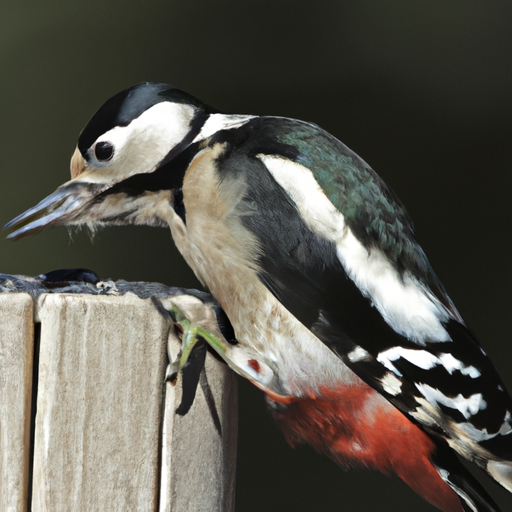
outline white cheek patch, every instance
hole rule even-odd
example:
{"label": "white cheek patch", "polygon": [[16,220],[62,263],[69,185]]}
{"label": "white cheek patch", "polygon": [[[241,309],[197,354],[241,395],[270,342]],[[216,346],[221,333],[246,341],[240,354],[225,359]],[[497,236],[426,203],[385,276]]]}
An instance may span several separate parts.
{"label": "white cheek patch", "polygon": [[445,395],[440,391],[426,384],[420,384],[416,383],[415,385],[429,403],[436,405],[440,404],[453,409],[457,410],[467,419],[476,414],[481,410],[485,410],[487,407],[487,403],[484,399],[481,393],[474,394],[466,398],[461,393],[454,397],[449,397]]}
{"label": "white cheek patch", "polygon": [[93,148],[91,152],[91,158],[86,171],[80,175],[81,181],[106,183],[113,184],[136,174],[152,172],[168,153],[185,138],[190,129],[190,123],[194,116],[195,108],[189,105],[167,102],[161,102],[149,108],[126,126],[117,126],[99,137],[95,143],[104,141],[114,145],[114,153],[112,159],[104,162],[95,160]]}
{"label": "white cheek patch", "polygon": [[439,365],[443,366],[450,375],[455,371],[459,371],[464,375],[474,378],[480,377],[481,373],[478,369],[472,366],[466,366],[461,362],[448,353],[442,353],[438,356],[429,352],[424,350],[408,349],[403,347],[397,346],[382,352],[377,356],[377,360],[383,364],[388,369],[392,371],[397,375],[402,376],[401,372],[396,368],[393,362],[402,358],[422,369],[427,370]]}
{"label": "white cheek patch", "polygon": [[398,333],[421,345],[428,341],[452,341],[441,322],[449,320],[448,314],[436,298],[425,290],[407,273],[400,276],[385,255],[376,248],[370,252],[359,242],[345,222],[344,216],[336,208],[322,190],[310,169],[302,165],[278,156],[260,154],[256,156],[264,163],[271,174],[295,203],[303,219],[310,229],[327,239],[336,243],[338,256],[347,273],[365,296],[369,298],[388,324]]}

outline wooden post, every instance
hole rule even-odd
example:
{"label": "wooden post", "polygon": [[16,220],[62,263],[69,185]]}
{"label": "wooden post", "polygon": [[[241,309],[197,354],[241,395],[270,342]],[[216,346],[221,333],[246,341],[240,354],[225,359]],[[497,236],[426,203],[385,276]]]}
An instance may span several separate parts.
{"label": "wooden post", "polygon": [[32,383],[32,369],[34,336],[33,303],[31,296],[25,293],[18,294],[0,294],[0,510],[12,512],[28,510],[27,503],[29,484],[30,427]]}
{"label": "wooden post", "polygon": [[[189,412],[181,417],[175,412],[181,401],[181,380],[174,385],[164,382],[168,347],[174,358],[180,347],[170,317],[157,297],[142,298],[130,292],[120,295],[95,295],[83,293],[44,293],[38,288],[27,293],[0,293],[0,510],[75,511],[159,511],[164,512],[209,511],[233,511],[236,449],[236,378],[227,366],[208,354],[193,404]],[[176,289],[166,289],[190,319],[219,334],[213,307]],[[152,285],[139,284],[136,292],[143,297],[151,296]],[[159,299],[165,300],[161,289]]]}

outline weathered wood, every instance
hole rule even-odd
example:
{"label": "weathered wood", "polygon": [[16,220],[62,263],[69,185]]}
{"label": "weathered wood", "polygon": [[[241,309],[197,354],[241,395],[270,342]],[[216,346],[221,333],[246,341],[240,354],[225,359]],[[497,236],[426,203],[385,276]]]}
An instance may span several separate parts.
{"label": "weathered wood", "polygon": [[30,417],[34,328],[33,319],[33,301],[29,294],[0,294],[0,511],[12,512],[27,510],[27,499],[29,470],[30,426]]}
{"label": "weathered wood", "polygon": [[[209,512],[216,511],[229,512],[234,511],[237,428],[237,390],[235,374],[226,370],[226,365],[211,356],[206,359],[205,370],[201,375],[199,388],[192,407],[186,415],[182,416],[173,413],[181,402],[182,386],[167,384],[164,428],[163,433],[162,490],[160,508],[160,512]],[[214,334],[221,336],[212,310],[208,308],[197,298],[186,295],[171,298],[172,302],[178,305],[191,321],[204,327]],[[174,358],[180,349],[178,340],[171,338],[169,350]],[[170,301],[163,301],[167,308]]]}
{"label": "weathered wood", "polygon": [[165,369],[167,363],[165,350],[171,321],[158,314],[151,299],[143,300],[130,294],[120,297],[77,295],[42,295],[38,302],[38,316],[41,322],[39,385],[37,396],[32,509],[37,510],[113,510],[156,510],[158,505],[159,477],[159,452],[162,394]]}
{"label": "weathered wood", "polygon": [[[127,510],[173,512],[195,511],[230,512],[234,509],[234,489],[237,421],[236,402],[236,379],[227,366],[208,353],[192,408],[182,417],[175,412],[182,399],[181,376],[175,386],[164,382],[168,344],[174,358],[180,345],[169,316],[159,300],[171,295],[190,319],[219,334],[214,300],[202,292],[184,291],[155,284],[110,282],[98,288],[88,283],[72,283],[72,293],[47,294],[46,285],[39,280],[0,275],[0,290],[8,293],[0,293],[0,390],[2,401],[0,405],[0,510],[75,511],[123,511]],[[33,317],[41,323],[38,380],[32,391],[37,394],[37,412],[35,422],[31,508],[26,503],[29,484],[30,408],[34,328]],[[54,291],[69,290],[67,285]]]}

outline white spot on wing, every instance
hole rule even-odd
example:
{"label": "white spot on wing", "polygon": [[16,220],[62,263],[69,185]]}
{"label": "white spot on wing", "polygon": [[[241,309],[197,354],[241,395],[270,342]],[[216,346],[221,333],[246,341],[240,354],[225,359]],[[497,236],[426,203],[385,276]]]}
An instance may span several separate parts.
{"label": "white spot on wing", "polygon": [[481,393],[473,394],[467,398],[460,394],[454,397],[449,397],[445,395],[440,391],[426,384],[420,383],[415,383],[416,387],[431,404],[441,404],[450,408],[457,410],[467,419],[476,414],[481,410],[487,409],[487,404]]}
{"label": "white spot on wing", "polygon": [[391,362],[397,359],[391,359],[386,357],[382,357],[382,353],[378,355],[377,360],[383,364],[387,369],[391,371],[397,375],[402,377],[404,375],[394,366],[395,365]]}
{"label": "white spot on wing", "polygon": [[431,369],[436,363],[437,357],[427,351],[421,350],[408,349],[398,346],[397,346],[380,353],[376,359],[386,367],[398,375],[403,375],[393,366],[393,361],[403,358],[407,360],[416,366],[423,369]]}
{"label": "white spot on wing", "polygon": [[499,434],[504,435],[508,435],[512,432],[511,419],[512,419],[510,411],[507,410],[505,416],[504,421],[501,427],[500,426]]}
{"label": "white spot on wing", "polygon": [[361,347],[357,347],[351,351],[347,356],[352,363],[358,362],[363,360],[367,360],[371,357],[369,353]]}
{"label": "white spot on wing", "polygon": [[344,216],[336,208],[322,190],[310,169],[302,165],[278,156],[259,154],[258,158],[262,160],[273,177],[287,192],[296,205],[307,225],[314,231],[329,240],[337,244],[339,258],[347,273],[364,295],[369,298],[388,324],[397,332],[420,344],[430,341],[450,341],[450,337],[441,322],[446,321],[449,317],[445,309],[433,295],[426,290],[409,274],[400,275],[382,252],[375,248],[369,252],[353,234],[345,222]]}
{"label": "white spot on wing", "polygon": [[450,472],[444,469],[438,468],[438,472],[443,479],[444,480],[448,479],[450,475]]}
{"label": "white spot on wing", "polygon": [[381,380],[382,385],[384,390],[390,394],[395,396],[401,393],[401,388],[402,382],[392,373],[387,373]]}
{"label": "white spot on wing", "polygon": [[450,375],[455,371],[460,371],[463,375],[467,375],[474,379],[481,375],[480,371],[476,368],[472,366],[466,366],[452,355],[448,353],[442,353],[438,356],[425,350],[410,349],[399,346],[396,346],[382,352],[377,356],[377,360],[383,364],[384,366],[398,375],[402,375],[394,365],[393,362],[401,358],[406,360],[418,367],[422,369],[427,370],[439,365],[443,366]]}
{"label": "white spot on wing", "polygon": [[508,422],[504,422],[500,428],[501,429],[497,432],[501,435],[508,435],[512,432],[512,428],[510,424]]}
{"label": "white spot on wing", "polygon": [[460,371],[463,375],[467,375],[473,378],[477,378],[481,376],[481,372],[473,366],[466,366],[459,360],[455,358],[452,354],[446,353],[442,353],[439,357],[440,363],[445,367],[447,371],[451,374],[455,371]]}
{"label": "white spot on wing", "polygon": [[484,441],[494,438],[499,434],[499,432],[495,433],[489,433],[485,428],[481,430],[476,428],[474,425],[468,422],[456,424],[471,440],[478,443]]}

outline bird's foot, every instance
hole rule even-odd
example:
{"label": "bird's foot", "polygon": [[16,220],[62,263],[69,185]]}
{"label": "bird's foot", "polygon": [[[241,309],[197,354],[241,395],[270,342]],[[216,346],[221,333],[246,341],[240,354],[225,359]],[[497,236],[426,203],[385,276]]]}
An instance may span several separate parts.
{"label": "bird's foot", "polygon": [[191,322],[182,311],[179,307],[174,304],[168,310],[173,320],[175,325],[181,333],[182,344],[181,349],[177,357],[169,366],[166,373],[166,380],[174,381],[187,363],[191,353],[198,341],[203,340],[222,356],[227,352],[227,343],[204,328]]}
{"label": "bird's foot", "polygon": [[276,372],[265,362],[259,358],[257,359],[240,344],[232,344],[202,327],[190,321],[179,307],[175,303],[171,303],[171,307],[165,306],[176,326],[181,332],[182,344],[181,349],[177,357],[169,366],[166,373],[166,380],[174,381],[186,365],[190,355],[198,341],[203,340],[227,363],[230,368],[240,375],[246,378],[267,394],[270,400],[284,404],[291,403],[296,398],[283,392],[283,388]]}

